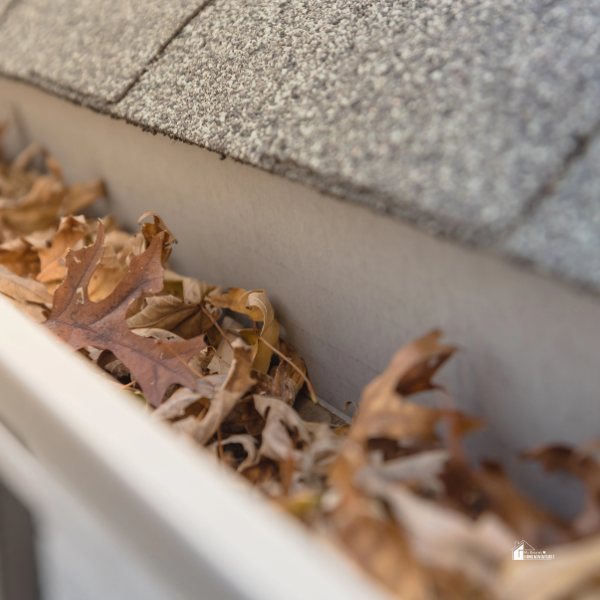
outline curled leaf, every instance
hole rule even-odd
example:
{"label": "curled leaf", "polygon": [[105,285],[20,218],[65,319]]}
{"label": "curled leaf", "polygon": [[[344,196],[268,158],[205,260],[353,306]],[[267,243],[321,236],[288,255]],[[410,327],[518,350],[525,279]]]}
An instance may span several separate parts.
{"label": "curled leaf", "polygon": [[251,388],[255,382],[251,375],[251,351],[238,342],[234,340],[234,357],[226,380],[216,393],[210,404],[209,410],[201,421],[189,424],[184,430],[203,446],[215,434],[220,426],[241,399]]}
{"label": "curled leaf", "polygon": [[254,466],[258,463],[259,457],[256,439],[252,436],[245,434],[239,434],[230,436],[220,442],[218,441],[211,445],[210,448],[216,453],[218,453],[218,445],[222,447],[233,444],[238,444],[243,447],[247,455],[245,459],[241,462],[237,468],[240,472],[246,469]]}
{"label": "curled leaf", "polygon": [[[210,296],[208,301],[215,306],[229,309],[247,316],[254,321],[263,323],[260,335],[266,339],[271,345],[276,345],[278,340],[280,327],[274,316],[274,311],[271,304],[263,290],[254,290],[248,291],[237,288],[229,288],[228,294]],[[268,346],[260,342],[257,333],[252,330],[246,330],[245,342],[254,344],[252,368],[259,372],[264,373],[268,372],[273,352]]]}
{"label": "curled leaf", "polygon": [[294,437],[303,442],[308,444],[310,440],[309,432],[297,412],[288,405],[276,398],[266,396],[254,395],[254,404],[258,413],[267,421],[262,433],[262,443],[259,451],[261,455],[276,461],[285,461],[294,455],[295,445]]}

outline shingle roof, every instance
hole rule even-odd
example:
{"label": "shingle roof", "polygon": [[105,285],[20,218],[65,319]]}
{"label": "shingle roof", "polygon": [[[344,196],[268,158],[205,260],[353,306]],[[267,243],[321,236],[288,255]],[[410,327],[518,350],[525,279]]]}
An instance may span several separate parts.
{"label": "shingle roof", "polygon": [[[92,3],[87,0],[62,0],[58,11],[50,0],[16,0],[0,26],[0,72],[33,82],[130,121],[287,176],[413,222],[420,226],[518,259],[600,292],[600,187],[594,138],[600,122],[600,0],[214,0],[182,27],[202,4],[171,0]],[[161,47],[179,31],[162,52]]]}
{"label": "shingle roof", "polygon": [[15,0],[8,10],[0,32],[0,67],[5,73],[23,78],[44,81],[49,85],[68,90],[106,102],[113,102],[120,99],[152,60],[208,0],[58,0]]}

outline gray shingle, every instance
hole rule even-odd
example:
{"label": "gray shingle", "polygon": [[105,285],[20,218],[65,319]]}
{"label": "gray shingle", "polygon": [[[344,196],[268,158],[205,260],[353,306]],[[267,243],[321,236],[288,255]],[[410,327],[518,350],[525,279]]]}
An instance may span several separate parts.
{"label": "gray shingle", "polygon": [[296,177],[334,193],[352,197],[435,230],[488,245],[495,234],[521,214],[531,197],[557,172],[565,159],[576,147],[575,137],[588,134],[600,118],[600,0],[477,0],[313,0],[255,0],[251,2],[217,0],[201,12],[170,45],[115,110],[131,120],[265,168]]}
{"label": "gray shingle", "polygon": [[534,266],[541,271],[563,276],[575,283],[600,291],[600,139],[596,139],[583,157],[574,162],[567,175],[553,195],[548,198],[510,234],[499,248],[507,253]]}
{"label": "gray shingle", "polygon": [[208,0],[17,0],[0,26],[0,69],[6,74],[45,83],[49,87],[62,87],[80,94],[110,102],[118,100],[164,46],[197,11]]}
{"label": "gray shingle", "polygon": [[[193,16],[209,0],[104,0],[18,0],[0,22],[0,73],[15,76],[140,125],[208,148],[409,220],[426,229],[512,256],[600,292],[598,255],[600,176],[594,140],[600,121],[600,0],[215,0]],[[591,157],[572,162],[572,157],[589,144]],[[548,189],[560,190],[548,198]]]}

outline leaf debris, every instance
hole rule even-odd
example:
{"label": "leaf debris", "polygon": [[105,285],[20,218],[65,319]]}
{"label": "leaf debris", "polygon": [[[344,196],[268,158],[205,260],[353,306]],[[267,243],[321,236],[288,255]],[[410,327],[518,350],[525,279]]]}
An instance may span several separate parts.
{"label": "leaf debris", "polygon": [[[535,504],[518,490],[500,465],[487,460],[472,466],[463,447],[463,438],[484,425],[479,419],[445,407],[430,408],[414,401],[413,396],[438,387],[433,378],[457,349],[441,342],[442,333],[435,330],[397,351],[386,370],[364,389],[353,423],[344,425],[322,408],[305,402],[302,388],[309,383],[305,363],[282,338],[273,307],[264,290],[223,289],[169,270],[168,260],[176,239],[160,216],[150,211],[139,220],[153,217],[135,235],[122,231],[111,216],[97,222],[77,213],[105,194],[101,181],[66,186],[59,164],[41,147],[33,143],[11,163],[0,160],[0,293],[77,349],[120,388],[147,403],[152,417],[202,446],[318,534],[327,539],[388,590],[406,600],[533,597],[540,600],[584,600],[600,594],[600,441],[581,446],[545,445],[522,453],[522,460],[537,461],[549,472],[567,472],[583,481],[587,497],[579,515],[568,521]],[[561,558],[549,564],[521,564],[511,561],[511,545],[520,538]],[[235,319],[250,319],[250,328]]]}

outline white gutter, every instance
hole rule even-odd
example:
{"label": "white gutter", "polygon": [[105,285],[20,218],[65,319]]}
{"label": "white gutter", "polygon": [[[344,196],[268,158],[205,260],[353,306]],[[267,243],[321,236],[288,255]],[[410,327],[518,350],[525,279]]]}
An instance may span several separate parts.
{"label": "white gutter", "polygon": [[[600,302],[597,298],[523,270],[495,257],[435,238],[359,206],[325,196],[305,186],[220,157],[199,148],[157,136],[12,81],[0,80],[0,107],[16,116],[21,128],[20,139],[13,139],[12,151],[28,141],[38,140],[52,150],[70,181],[101,177],[107,182],[110,195],[109,209],[128,227],[134,228],[138,217],[150,208],[160,213],[181,242],[173,254],[176,269],[214,283],[248,288],[265,288],[289,340],[307,361],[310,376],[320,397],[340,410],[348,400],[358,401],[362,387],[384,368],[397,348],[434,327],[441,327],[463,351],[445,369],[441,379],[451,390],[459,407],[486,418],[490,428],[476,438],[473,451],[508,460],[524,447],[548,441],[580,442],[598,435],[600,367],[597,348],[600,337]],[[562,486],[545,495],[527,472],[512,463],[513,474],[540,499],[560,509],[569,504],[569,486]]]}

